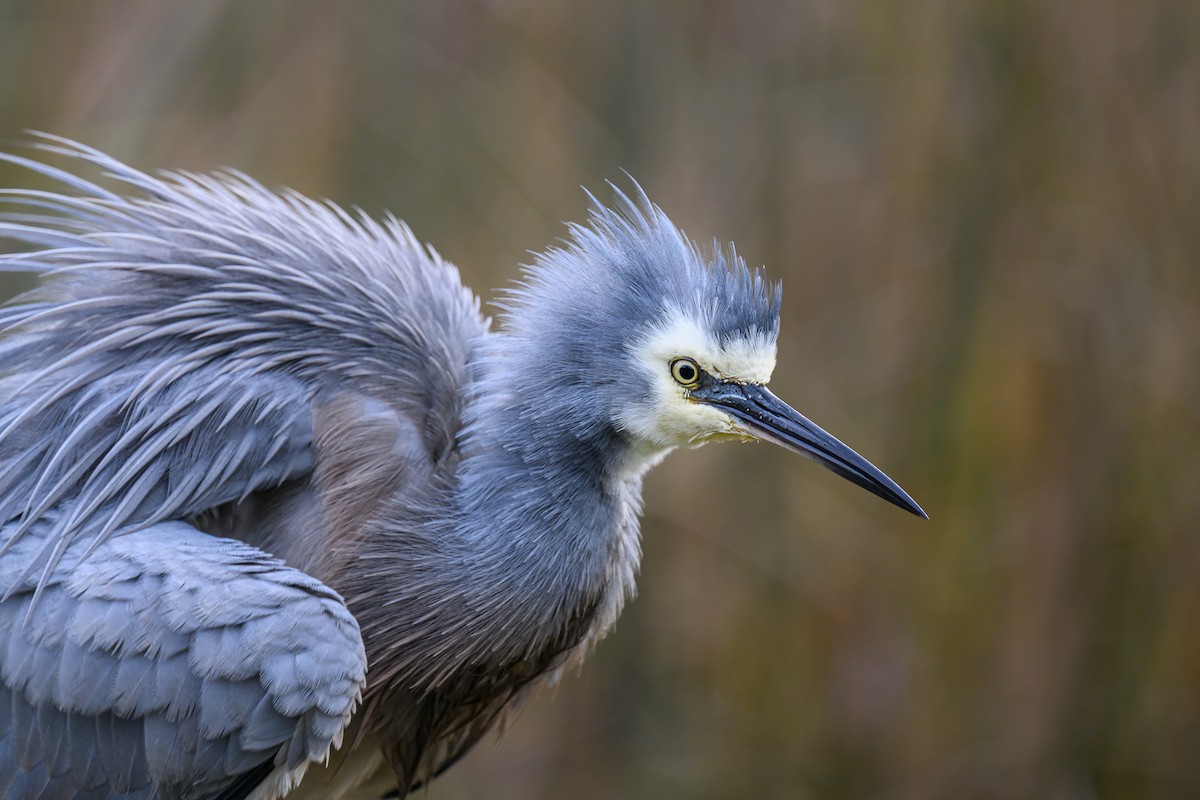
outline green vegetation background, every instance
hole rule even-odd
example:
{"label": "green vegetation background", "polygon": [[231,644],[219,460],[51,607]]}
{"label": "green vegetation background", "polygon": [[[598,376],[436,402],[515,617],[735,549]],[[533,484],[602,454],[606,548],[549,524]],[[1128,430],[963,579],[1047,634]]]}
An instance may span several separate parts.
{"label": "green vegetation background", "polygon": [[[1200,3],[1060,0],[721,2],[235,2],[0,2],[0,138],[13,144],[27,127],[78,138],[147,169],[238,167],[272,184],[403,217],[486,297],[586,212],[581,184],[605,197],[605,179],[628,187],[624,168],[695,238],[725,238],[786,283],[776,392],[887,470],[931,513],[923,524],[806,462],[763,446],[717,446],[675,455],[647,480],[641,594],[582,673],[531,703],[497,746],[490,740],[428,792],[428,798],[1127,798],[1200,797]],[[39,186],[26,172],[3,165],[0,185]],[[5,295],[25,285],[5,275]]]}

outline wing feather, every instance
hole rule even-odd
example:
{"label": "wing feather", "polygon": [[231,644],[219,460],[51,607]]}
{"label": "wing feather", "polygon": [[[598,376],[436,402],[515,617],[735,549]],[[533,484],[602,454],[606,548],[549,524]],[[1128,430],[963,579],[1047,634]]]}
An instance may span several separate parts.
{"label": "wing feather", "polygon": [[94,549],[119,530],[192,517],[312,472],[312,406],[322,392],[348,390],[385,401],[410,420],[434,461],[454,448],[471,350],[488,329],[475,298],[460,285],[456,269],[417,242],[410,231],[391,216],[383,222],[290,192],[275,194],[240,173],[145,175],[87,146],[41,134],[35,149],[102,172],[136,194],[125,197],[67,170],[25,156],[0,154],[1,159],[68,186],[69,195],[37,188],[0,192],[0,236],[24,242],[35,249],[0,256],[0,269],[41,272],[46,283],[0,314],[0,524],[15,521],[0,557],[54,512],[55,525],[40,539],[42,550],[25,565],[43,584],[68,546],[84,536]]}
{"label": "wing feather", "polygon": [[[336,594],[249,546],[199,533],[190,523],[219,518],[234,504],[277,488],[290,493],[314,476],[343,474],[350,452],[319,464],[313,422],[322,407],[369,411],[380,441],[366,442],[372,498],[393,486],[387,458],[441,463],[456,447],[474,352],[489,326],[453,268],[391,216],[382,221],[290,192],[273,193],[240,173],[146,175],[84,145],[42,134],[34,158],[0,153],[0,161],[30,169],[65,189],[0,190],[0,237],[24,244],[28,251],[0,255],[0,271],[36,272],[42,285],[0,311],[0,796],[160,797],[243,796],[275,769],[299,769],[338,740],[362,687],[364,663],[357,626]],[[265,540],[295,563],[312,563],[307,503],[296,501],[294,519],[272,519]],[[367,512],[355,489],[331,511],[339,519]],[[232,531],[251,539],[255,518],[229,515],[244,530]],[[403,431],[405,445],[397,450],[384,434]],[[42,162],[43,156],[68,159],[67,170]],[[102,171],[96,182],[75,173]]]}
{"label": "wing feather", "polygon": [[36,559],[45,523],[38,526],[0,562],[0,585],[9,597],[0,603],[0,642],[4,656],[0,674],[0,784],[11,784],[7,797],[18,799],[71,795],[100,785],[141,797],[196,797],[218,792],[264,762],[291,770],[325,757],[351,717],[365,683],[365,657],[357,624],[338,596],[322,584],[243,543],[211,537],[177,521],[112,537],[82,561],[83,542],[71,546],[43,588],[43,599],[29,616],[35,582],[22,580],[22,559]]}

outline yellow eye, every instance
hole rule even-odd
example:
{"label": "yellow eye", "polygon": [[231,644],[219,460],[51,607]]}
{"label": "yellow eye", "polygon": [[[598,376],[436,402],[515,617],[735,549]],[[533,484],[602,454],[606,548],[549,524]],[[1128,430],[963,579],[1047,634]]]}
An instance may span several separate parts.
{"label": "yellow eye", "polygon": [[688,358],[680,358],[671,362],[671,369],[672,377],[680,384],[685,387],[691,388],[697,385],[699,381],[701,373],[699,368],[695,362]]}

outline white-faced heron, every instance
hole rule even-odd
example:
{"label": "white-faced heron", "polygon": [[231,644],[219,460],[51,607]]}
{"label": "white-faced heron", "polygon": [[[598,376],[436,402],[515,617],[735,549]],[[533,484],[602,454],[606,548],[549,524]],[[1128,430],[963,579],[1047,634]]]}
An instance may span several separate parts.
{"label": "white-faced heron", "polygon": [[802,454],[910,512],[924,514],[897,484],[764,388],[774,365],[780,292],[727,248],[703,253],[639,192],[592,205],[587,225],[572,225],[566,243],[536,258],[518,287],[505,293],[494,329],[454,269],[392,217],[381,222],[291,193],[273,193],[241,174],[150,176],[68,140],[43,137],[39,148],[104,170],[119,192],[23,155],[1,157],[65,184],[65,191],[6,190],[0,237],[24,242],[27,250],[0,256],[0,269],[42,274],[42,285],[0,312],[0,798],[233,798],[401,796],[454,762],[524,693],[582,656],[613,624],[632,589],[640,555],[638,521],[642,475],[671,449],[723,439],[771,441]]}

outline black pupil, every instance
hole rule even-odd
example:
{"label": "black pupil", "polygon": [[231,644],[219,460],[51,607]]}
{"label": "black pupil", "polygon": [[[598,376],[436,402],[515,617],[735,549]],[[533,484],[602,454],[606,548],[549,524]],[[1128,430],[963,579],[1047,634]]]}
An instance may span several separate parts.
{"label": "black pupil", "polygon": [[695,379],[695,369],[689,364],[684,363],[684,364],[679,365],[678,370],[679,377],[686,382],[690,382]]}

